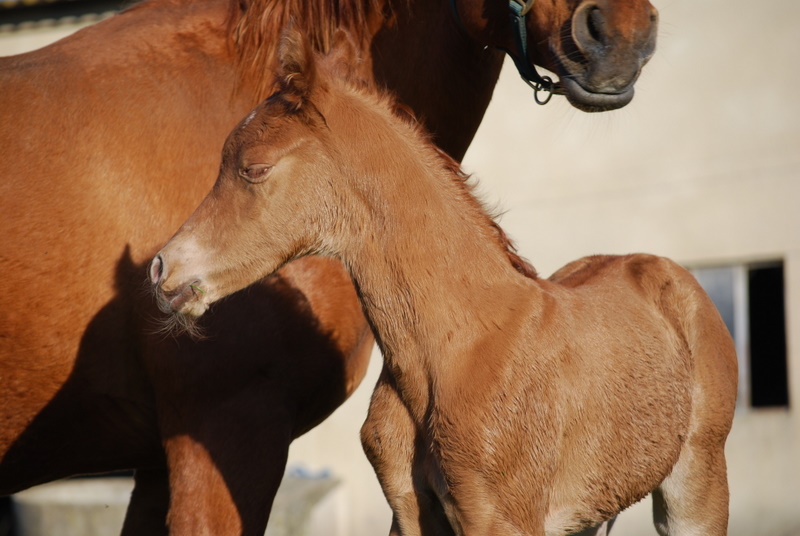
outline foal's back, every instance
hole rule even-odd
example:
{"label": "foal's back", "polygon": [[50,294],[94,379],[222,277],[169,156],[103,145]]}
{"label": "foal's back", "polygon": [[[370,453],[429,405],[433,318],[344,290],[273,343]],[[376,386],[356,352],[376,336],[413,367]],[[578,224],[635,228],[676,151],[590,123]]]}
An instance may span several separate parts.
{"label": "foal's back", "polygon": [[[681,533],[680,523],[712,533],[723,533],[726,527],[728,495],[723,447],[731,426],[737,391],[737,362],[733,343],[713,302],[687,270],[666,259],[642,254],[623,256],[590,256],[566,265],[541,284],[559,300],[555,315],[571,326],[569,346],[577,351],[553,359],[559,402],[572,418],[563,422],[560,463],[554,477],[555,486],[550,514],[552,523],[574,507],[575,492],[594,508],[614,512],[653,492],[656,521],[670,526],[670,534]],[[538,332],[536,346],[559,344]]]}

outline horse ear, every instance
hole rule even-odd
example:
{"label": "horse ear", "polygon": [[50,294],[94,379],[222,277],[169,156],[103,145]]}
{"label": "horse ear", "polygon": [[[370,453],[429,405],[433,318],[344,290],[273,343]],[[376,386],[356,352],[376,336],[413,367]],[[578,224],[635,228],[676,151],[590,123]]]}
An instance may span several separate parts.
{"label": "horse ear", "polygon": [[351,34],[343,29],[337,29],[334,34],[329,52],[324,59],[326,67],[335,76],[348,81],[367,85],[371,79],[371,73],[366,69],[368,67],[362,59],[361,50]]}
{"label": "horse ear", "polygon": [[280,41],[279,52],[280,72],[278,76],[281,91],[286,99],[294,104],[297,111],[301,108],[311,92],[316,75],[316,70],[314,62],[314,54],[308,41],[293,23],[289,23],[283,32]]}

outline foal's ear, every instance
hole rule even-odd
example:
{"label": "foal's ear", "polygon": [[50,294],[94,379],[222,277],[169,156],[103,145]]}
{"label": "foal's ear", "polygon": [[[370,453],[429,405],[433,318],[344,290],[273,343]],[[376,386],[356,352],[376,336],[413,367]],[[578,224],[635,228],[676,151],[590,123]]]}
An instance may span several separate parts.
{"label": "foal's ear", "polygon": [[314,62],[314,55],[309,42],[300,32],[296,26],[290,23],[282,34],[279,49],[280,70],[278,77],[281,91],[286,99],[294,104],[297,111],[302,107],[309,95],[316,77],[316,70]]}

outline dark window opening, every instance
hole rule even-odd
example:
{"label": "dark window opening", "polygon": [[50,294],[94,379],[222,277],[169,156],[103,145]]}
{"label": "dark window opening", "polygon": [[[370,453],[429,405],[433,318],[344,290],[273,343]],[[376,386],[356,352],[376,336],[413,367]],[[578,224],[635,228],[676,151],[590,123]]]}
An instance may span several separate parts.
{"label": "dark window opening", "polygon": [[748,292],[749,298],[748,317],[750,337],[750,380],[751,406],[762,407],[788,406],[789,400],[788,388],[783,266],[782,264],[763,267],[751,267],[748,272]]}

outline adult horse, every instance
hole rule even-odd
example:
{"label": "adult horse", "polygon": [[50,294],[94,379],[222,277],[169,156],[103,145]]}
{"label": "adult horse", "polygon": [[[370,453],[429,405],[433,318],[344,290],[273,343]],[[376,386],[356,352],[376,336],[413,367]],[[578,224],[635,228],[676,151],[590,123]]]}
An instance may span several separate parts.
{"label": "adult horse", "polygon": [[337,263],[308,258],[230,298],[205,320],[205,340],[157,335],[158,315],[143,288],[146,262],[205,194],[219,167],[219,153],[229,130],[273,89],[277,34],[290,19],[324,51],[334,27],[348,28],[364,51],[362,69],[389,87],[425,121],[440,145],[457,159],[463,155],[489,101],[506,49],[524,65],[537,61],[561,76],[560,88],[579,108],[600,110],[629,101],[635,77],[653,49],[655,14],[647,0],[542,0],[525,16],[515,3],[515,16],[527,26],[511,25],[506,3],[472,0],[284,0],[150,0],[39,51],[0,60],[1,117],[0,162],[0,495],[73,474],[136,468],[136,484],[126,520],[124,534],[261,534],[265,525],[291,440],[321,421],[356,388],[365,370],[372,341],[349,280]]}

